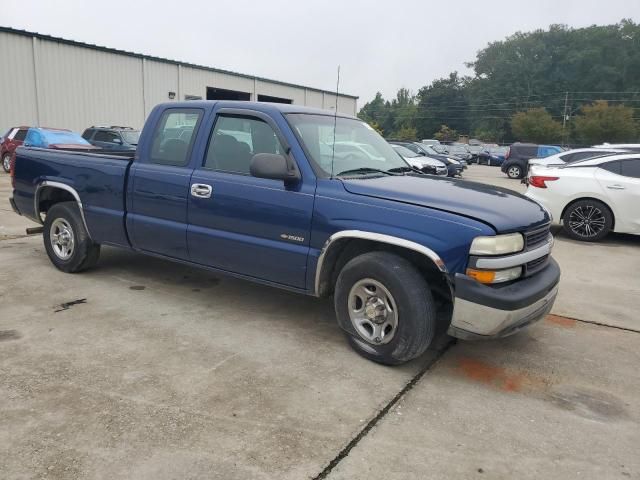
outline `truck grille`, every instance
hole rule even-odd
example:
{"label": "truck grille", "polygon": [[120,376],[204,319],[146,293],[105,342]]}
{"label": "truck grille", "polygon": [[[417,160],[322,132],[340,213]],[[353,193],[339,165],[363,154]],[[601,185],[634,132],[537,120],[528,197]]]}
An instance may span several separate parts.
{"label": "truck grille", "polygon": [[536,259],[526,263],[526,267],[525,276],[529,276],[534,274],[545,267],[549,259],[549,254],[544,256]]}
{"label": "truck grille", "polygon": [[541,228],[525,233],[525,240],[526,244],[525,246],[526,250],[530,250],[539,246],[545,243],[550,233],[550,226],[546,225],[545,227]]}

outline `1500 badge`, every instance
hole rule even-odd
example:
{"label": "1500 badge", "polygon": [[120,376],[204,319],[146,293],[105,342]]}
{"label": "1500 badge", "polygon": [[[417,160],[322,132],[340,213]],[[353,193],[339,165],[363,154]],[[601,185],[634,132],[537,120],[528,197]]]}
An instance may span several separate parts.
{"label": "1500 badge", "polygon": [[298,242],[304,242],[304,237],[296,236],[283,233],[279,236],[284,240],[288,240]]}

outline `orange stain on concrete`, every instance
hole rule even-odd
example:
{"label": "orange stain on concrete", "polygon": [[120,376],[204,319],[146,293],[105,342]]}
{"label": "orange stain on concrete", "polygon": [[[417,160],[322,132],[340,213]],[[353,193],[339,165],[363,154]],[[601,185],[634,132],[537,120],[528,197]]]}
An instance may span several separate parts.
{"label": "orange stain on concrete", "polygon": [[576,325],[576,320],[569,318],[551,314],[546,316],[545,321],[554,325],[564,328],[574,328]]}
{"label": "orange stain on concrete", "polygon": [[545,383],[540,380],[536,380],[526,373],[518,372],[511,372],[501,367],[493,366],[479,360],[468,358],[462,358],[458,360],[457,371],[467,378],[494,388],[507,392],[520,392],[524,390],[529,390]]}

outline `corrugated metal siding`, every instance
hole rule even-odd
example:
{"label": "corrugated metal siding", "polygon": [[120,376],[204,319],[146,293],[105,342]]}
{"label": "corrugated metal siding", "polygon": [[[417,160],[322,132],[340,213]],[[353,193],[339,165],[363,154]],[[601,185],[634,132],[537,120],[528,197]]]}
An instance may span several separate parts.
{"label": "corrugated metal siding", "polygon": [[40,121],[42,125],[69,128],[80,131],[91,125],[122,125],[139,127],[144,123],[142,76],[142,60],[58,43],[37,40],[36,46],[39,102],[40,106]]}
{"label": "corrugated metal siding", "polygon": [[156,104],[170,101],[168,97],[169,92],[178,92],[178,66],[161,62],[144,60],[144,75],[145,81],[144,85],[145,119]]}
{"label": "corrugated metal siding", "polygon": [[[302,87],[286,85],[266,80],[163,61],[142,56],[115,52],[47,38],[0,32],[0,55],[5,65],[10,65],[11,71],[0,74],[0,130],[22,124],[69,128],[79,132],[92,125],[121,125],[141,127],[152,108],[159,103],[169,101],[169,92],[176,92],[175,100],[184,100],[186,95],[199,96],[206,100],[206,87],[231,89],[250,93],[253,100],[260,94],[290,99],[296,104],[331,109],[335,108],[335,95]],[[356,99],[340,96],[338,111],[350,114],[356,114]]]}
{"label": "corrugated metal siding", "polygon": [[0,122],[1,136],[9,127],[24,125],[31,125],[37,117],[37,109],[35,93],[35,81],[32,50],[32,38],[19,36],[0,32],[0,57],[6,70],[0,72]]}

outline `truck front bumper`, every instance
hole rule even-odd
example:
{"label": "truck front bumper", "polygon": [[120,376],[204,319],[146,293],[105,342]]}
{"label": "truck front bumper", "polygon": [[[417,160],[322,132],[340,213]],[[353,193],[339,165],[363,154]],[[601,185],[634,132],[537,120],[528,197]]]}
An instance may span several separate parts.
{"label": "truck front bumper", "polygon": [[459,338],[473,340],[498,338],[510,335],[541,319],[549,313],[557,296],[560,270],[554,259],[550,258],[549,263],[544,269],[534,275],[503,286],[490,286],[484,285],[463,274],[455,274],[455,297],[452,321],[448,330],[449,335]]}

